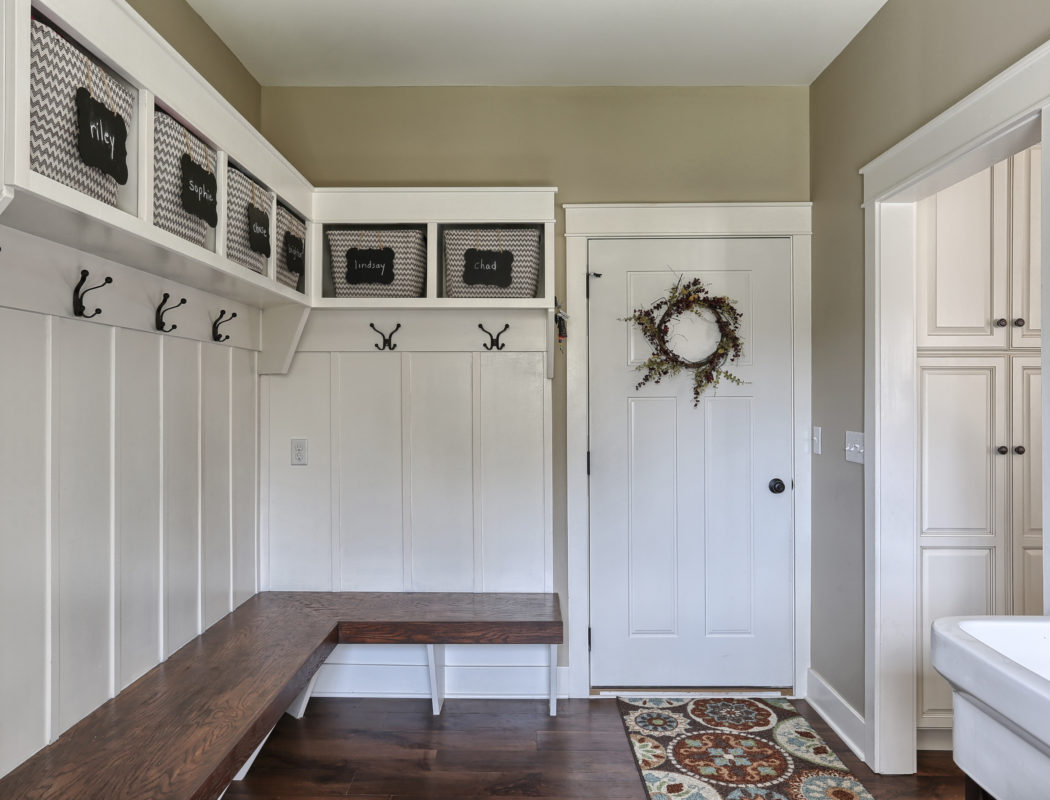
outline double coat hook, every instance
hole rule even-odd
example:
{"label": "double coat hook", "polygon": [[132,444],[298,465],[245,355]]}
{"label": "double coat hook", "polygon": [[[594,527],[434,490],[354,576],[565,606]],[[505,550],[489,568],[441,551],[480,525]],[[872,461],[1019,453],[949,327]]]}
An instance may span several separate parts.
{"label": "double coat hook", "polygon": [[399,322],[389,335],[383,333],[372,323],[370,323],[370,327],[383,338],[382,346],[377,343],[373,346],[378,350],[383,350],[387,349],[396,351],[397,345],[392,343],[393,335],[402,327]]}
{"label": "double coat hook", "polygon": [[89,271],[84,268],[81,272],[81,276],[73,291],[73,311],[75,317],[91,318],[101,314],[101,309],[97,308],[91,313],[86,313],[84,298],[88,292],[98,289],[113,282],[112,277],[107,276],[101,284],[85,289],[83,288],[89,276]]}
{"label": "double coat hook", "polygon": [[229,317],[226,317],[226,310],[222,309],[217,317],[212,324],[212,337],[214,342],[224,342],[230,339],[229,335],[224,335],[220,333],[219,326],[225,324],[237,317],[237,312],[231,313]]}
{"label": "double coat hook", "polygon": [[156,330],[167,333],[177,329],[177,324],[173,324],[169,327],[165,327],[164,316],[168,312],[187,303],[186,298],[182,298],[179,302],[171,306],[164,307],[170,297],[169,293],[165,292],[162,297],[161,301],[156,308],[155,323]]}
{"label": "double coat hook", "polygon": [[484,349],[489,350],[495,349],[498,350],[503,350],[505,347],[505,343],[500,343],[500,338],[510,327],[509,323],[505,324],[502,330],[498,333],[494,335],[485,328],[480,322],[477,327],[490,336],[490,343],[486,344],[483,344]]}

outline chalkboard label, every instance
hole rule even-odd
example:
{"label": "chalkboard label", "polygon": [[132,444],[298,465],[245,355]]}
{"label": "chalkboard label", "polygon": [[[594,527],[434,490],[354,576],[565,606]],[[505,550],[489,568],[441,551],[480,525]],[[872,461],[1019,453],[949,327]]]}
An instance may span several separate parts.
{"label": "chalkboard label", "polygon": [[78,131],[78,152],[83,162],[114,178],[118,184],[123,185],[128,181],[127,153],[126,149],[127,131],[123,118],[92,97],[88,89],[81,87],[76,90],[76,100]]}
{"label": "chalkboard label", "polygon": [[511,286],[513,253],[507,250],[496,251],[471,248],[466,250],[464,256],[465,260],[464,265],[463,280],[466,285],[483,285],[507,288]]}
{"label": "chalkboard label", "polygon": [[347,284],[391,284],[394,279],[394,251],[389,246],[379,249],[364,249],[352,248],[347,251]]}
{"label": "chalkboard label", "polygon": [[285,262],[287,270],[293,273],[301,275],[304,271],[305,263],[305,248],[303,238],[297,236],[287,230],[284,235]]}
{"label": "chalkboard label", "polygon": [[208,171],[192,160],[189,154],[183,154],[181,161],[181,201],[183,209],[188,213],[203,220],[212,227],[217,226],[217,183],[215,174]]}
{"label": "chalkboard label", "polygon": [[252,251],[269,257],[271,253],[269,216],[264,210],[250,203],[247,210],[249,234],[249,246]]}

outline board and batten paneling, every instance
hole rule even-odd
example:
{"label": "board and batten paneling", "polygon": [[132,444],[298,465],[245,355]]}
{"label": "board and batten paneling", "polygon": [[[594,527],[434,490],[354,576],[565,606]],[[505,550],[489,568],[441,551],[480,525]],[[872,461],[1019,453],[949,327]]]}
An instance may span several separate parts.
{"label": "board and batten paneling", "polygon": [[207,628],[231,610],[232,529],[231,502],[231,421],[230,348],[205,343],[202,347],[201,376],[202,467],[201,484],[202,510],[202,572],[203,628]]}
{"label": "board and batten paneling", "polygon": [[259,451],[258,446],[258,354],[250,350],[232,349],[231,354],[232,363],[231,374],[231,454],[232,486],[231,492],[232,514],[232,555],[233,607],[237,607],[256,593],[258,584],[257,509],[258,498],[257,485]]}

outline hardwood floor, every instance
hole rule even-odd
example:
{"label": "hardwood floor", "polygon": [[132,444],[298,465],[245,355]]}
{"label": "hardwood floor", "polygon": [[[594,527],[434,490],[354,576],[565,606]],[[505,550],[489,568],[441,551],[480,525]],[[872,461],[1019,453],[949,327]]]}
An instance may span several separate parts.
{"label": "hardwood floor", "polygon": [[[645,800],[645,795],[613,700],[561,700],[557,718],[548,717],[545,700],[448,700],[440,717],[432,716],[429,700],[313,698],[302,721],[284,715],[245,780],[230,786],[226,800],[313,800],[348,796],[360,800],[394,800],[424,798],[449,798],[479,800],[532,797],[558,799]],[[799,708],[877,800],[964,800],[963,778],[947,753],[921,753],[919,774],[912,776],[876,776],[860,763],[813,711],[799,701]]]}

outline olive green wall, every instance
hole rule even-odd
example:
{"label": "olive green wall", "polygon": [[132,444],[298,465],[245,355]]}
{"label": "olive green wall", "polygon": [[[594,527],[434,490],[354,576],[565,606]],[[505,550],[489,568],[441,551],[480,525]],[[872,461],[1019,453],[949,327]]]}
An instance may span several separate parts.
{"label": "olive green wall", "polygon": [[126,0],[141,15],[255,127],[259,128],[261,90],[259,84],[217,35],[184,0]]}
{"label": "olive green wall", "polygon": [[[319,185],[374,186],[504,186],[537,185],[558,187],[556,294],[564,299],[564,249],[562,203],[649,201],[797,201],[809,199],[808,89],[804,87],[634,88],[262,88],[262,132],[309,180]],[[565,364],[558,353],[554,386],[555,578],[557,590],[566,598],[565,436]]]}
{"label": "olive green wall", "polygon": [[864,712],[863,468],[842,461],[845,430],[863,430],[864,256],[861,167],[1050,37],[1050,3],[1040,0],[891,0],[810,87],[811,194],[814,205],[813,294],[814,424],[823,427],[823,455],[813,458],[813,667],[857,710]]}

